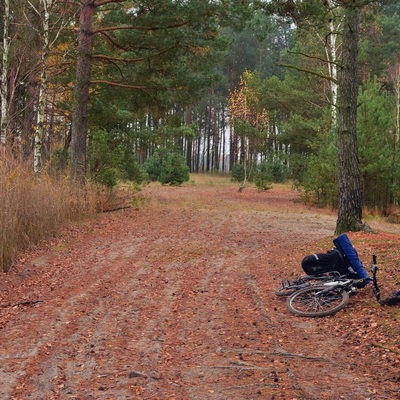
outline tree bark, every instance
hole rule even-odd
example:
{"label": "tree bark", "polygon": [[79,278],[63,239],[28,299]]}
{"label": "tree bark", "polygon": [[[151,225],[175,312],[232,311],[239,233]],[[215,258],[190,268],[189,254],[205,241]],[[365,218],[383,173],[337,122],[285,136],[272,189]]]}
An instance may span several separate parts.
{"label": "tree bark", "polygon": [[43,148],[43,141],[45,133],[46,124],[47,92],[47,61],[50,49],[50,16],[49,9],[51,8],[52,4],[51,0],[43,0],[44,15],[42,17],[42,26],[43,30],[42,34],[43,38],[41,60],[41,68],[39,88],[39,95],[34,142],[34,153],[33,168],[35,173],[40,172],[43,162],[43,156],[42,152]]}
{"label": "tree bark", "polygon": [[[190,168],[190,172],[193,172],[192,159],[192,144],[193,142],[191,138],[187,138],[186,143],[186,163],[189,167]],[[186,111],[186,115],[185,122],[188,126],[192,124],[192,106],[191,104],[187,107]]]}
{"label": "tree bark", "polygon": [[9,58],[8,60],[10,49],[10,35],[9,31],[10,17],[10,5],[9,0],[5,0],[4,3],[3,26],[3,47],[2,62],[1,85],[1,115],[0,134],[0,138],[1,154],[5,154],[6,150],[9,120],[8,91],[8,78]]}
{"label": "tree bark", "polygon": [[89,97],[89,92],[91,69],[92,38],[93,34],[92,29],[92,22],[93,12],[95,5],[94,0],[83,0],[80,13],[79,31],[78,38],[78,48],[76,78],[74,88],[72,117],[71,146],[71,178],[81,183],[85,183],[86,173],[86,160],[87,134],[88,128],[87,117]]}
{"label": "tree bark", "polygon": [[339,84],[338,113],[339,180],[339,206],[337,223],[336,228],[336,235],[348,231],[353,231],[366,230],[367,226],[362,223],[362,208],[361,204],[360,175],[357,141],[357,105],[358,83],[358,53],[360,9],[354,2],[347,5],[345,12],[343,35],[341,76]]}

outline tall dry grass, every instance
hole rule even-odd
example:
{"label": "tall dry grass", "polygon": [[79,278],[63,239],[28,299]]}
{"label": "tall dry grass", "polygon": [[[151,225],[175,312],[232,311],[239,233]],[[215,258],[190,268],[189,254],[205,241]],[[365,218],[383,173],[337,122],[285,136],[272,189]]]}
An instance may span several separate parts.
{"label": "tall dry grass", "polygon": [[22,164],[10,159],[0,160],[0,271],[4,272],[8,271],[18,256],[31,245],[38,243],[39,241],[52,235],[56,235],[67,222],[78,220],[96,211],[96,192],[72,183],[66,176],[55,176],[45,172],[36,177],[32,170],[31,165]]}

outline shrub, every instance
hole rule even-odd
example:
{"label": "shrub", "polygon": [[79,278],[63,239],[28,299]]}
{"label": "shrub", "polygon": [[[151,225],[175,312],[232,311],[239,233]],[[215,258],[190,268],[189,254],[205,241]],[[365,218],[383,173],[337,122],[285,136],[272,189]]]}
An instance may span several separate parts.
{"label": "shrub", "polygon": [[148,175],[148,179],[153,182],[154,181],[158,181],[159,178],[161,174],[162,164],[162,158],[159,152],[156,152],[153,156],[147,159],[144,165],[144,168]]}
{"label": "shrub", "polygon": [[127,148],[118,138],[117,134],[101,130],[97,130],[93,132],[89,148],[88,157],[88,163],[91,176],[94,181],[110,189],[116,186],[119,179],[127,179],[139,184],[143,182],[146,178],[144,171],[139,165],[136,160],[132,150]]}
{"label": "shrub", "polygon": [[148,175],[144,169],[135,161],[133,157],[126,156],[126,158],[124,161],[124,166],[122,176],[124,178],[134,182],[139,185],[143,182],[147,180],[148,180]]}
{"label": "shrub", "polygon": [[245,177],[245,173],[243,164],[238,163],[233,166],[231,173],[231,180],[235,182],[241,182],[243,181]]}
{"label": "shrub", "polygon": [[259,192],[260,191],[265,191],[271,189],[272,187],[271,180],[272,182],[272,174],[270,166],[270,164],[264,162],[260,164],[257,167],[255,175],[254,182]]}
{"label": "shrub", "polygon": [[282,183],[286,182],[288,175],[288,169],[286,165],[278,162],[273,162],[275,163],[269,163],[268,165],[270,172],[272,182],[277,183]]}
{"label": "shrub", "polygon": [[152,157],[148,159],[144,165],[144,167],[151,181],[158,181],[164,184],[179,185],[189,180],[189,168],[186,164],[184,157],[177,153],[169,152],[165,149],[159,149]]}
{"label": "shrub", "polygon": [[254,175],[252,166],[246,166],[245,168],[245,164],[238,163],[233,166],[231,173],[231,180],[235,182],[253,181],[253,175]]}
{"label": "shrub", "polygon": [[95,177],[95,181],[101,185],[102,185],[108,188],[112,188],[116,186],[118,182],[118,172],[116,168],[102,168],[96,173]]}
{"label": "shrub", "polygon": [[175,153],[171,153],[166,156],[163,160],[159,178],[159,181],[163,184],[179,185],[189,180],[189,167],[186,165],[184,157],[182,155]]}

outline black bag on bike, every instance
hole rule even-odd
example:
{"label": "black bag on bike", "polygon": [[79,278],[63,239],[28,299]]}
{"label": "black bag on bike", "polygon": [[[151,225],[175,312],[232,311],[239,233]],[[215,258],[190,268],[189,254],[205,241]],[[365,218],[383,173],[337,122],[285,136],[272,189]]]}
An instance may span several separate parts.
{"label": "black bag on bike", "polygon": [[347,264],[343,258],[342,254],[337,249],[333,249],[326,253],[313,254],[305,257],[302,261],[301,265],[304,271],[308,275],[321,275],[325,273],[332,272],[337,272],[341,275],[349,274],[349,270]]}

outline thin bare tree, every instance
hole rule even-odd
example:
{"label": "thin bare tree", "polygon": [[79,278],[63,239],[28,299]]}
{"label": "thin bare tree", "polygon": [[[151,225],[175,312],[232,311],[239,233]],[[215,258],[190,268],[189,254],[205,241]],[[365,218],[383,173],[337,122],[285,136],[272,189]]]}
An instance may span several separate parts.
{"label": "thin bare tree", "polygon": [[9,114],[8,91],[8,75],[9,67],[10,39],[10,0],[4,0],[3,29],[3,47],[2,62],[1,85],[0,91],[1,93],[1,113],[0,136],[0,141],[1,151],[2,155],[6,152],[7,140],[9,124]]}

